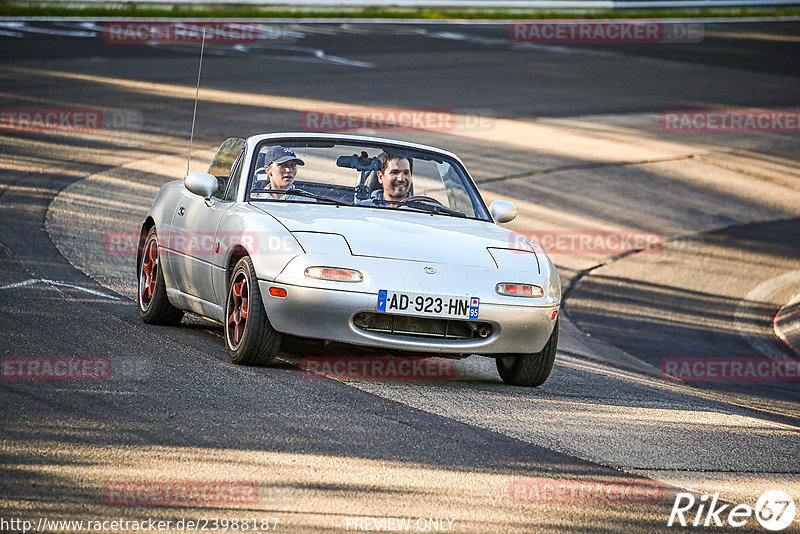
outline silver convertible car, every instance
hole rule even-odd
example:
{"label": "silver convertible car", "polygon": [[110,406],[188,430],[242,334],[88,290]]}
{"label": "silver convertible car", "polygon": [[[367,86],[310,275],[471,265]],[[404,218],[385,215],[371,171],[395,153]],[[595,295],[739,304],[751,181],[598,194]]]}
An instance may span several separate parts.
{"label": "silver convertible car", "polygon": [[283,339],[311,338],[385,349],[387,353],[420,356],[463,357],[476,354],[496,359],[498,372],[505,383],[538,387],[549,377],[556,354],[561,293],[559,275],[548,257],[535,243],[499,226],[517,216],[513,203],[497,200],[487,207],[461,160],[447,151],[411,143],[354,135],[284,133],[227,139],[220,147],[207,173],[194,173],[162,186],[142,226],[137,263],[139,312],[145,323],[177,325],[186,311],[223,323],[229,359],[238,364],[268,365],[275,359]]}

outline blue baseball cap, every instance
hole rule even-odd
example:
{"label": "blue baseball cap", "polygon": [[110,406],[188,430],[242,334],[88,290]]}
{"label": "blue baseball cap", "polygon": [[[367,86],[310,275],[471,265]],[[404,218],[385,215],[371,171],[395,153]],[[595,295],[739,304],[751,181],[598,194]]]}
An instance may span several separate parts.
{"label": "blue baseball cap", "polygon": [[294,151],[289,148],[281,146],[274,146],[267,151],[264,162],[264,166],[266,167],[273,163],[281,164],[293,160],[299,165],[304,165],[304,161],[297,157]]}

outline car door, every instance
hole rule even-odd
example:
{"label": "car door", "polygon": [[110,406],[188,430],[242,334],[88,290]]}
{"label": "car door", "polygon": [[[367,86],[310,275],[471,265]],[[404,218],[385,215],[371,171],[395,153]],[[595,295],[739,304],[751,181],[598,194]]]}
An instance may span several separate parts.
{"label": "car door", "polygon": [[[244,140],[234,138],[226,141],[220,148],[209,170],[218,179],[219,185],[212,198],[205,199],[188,191],[184,192],[173,214],[169,242],[169,247],[173,256],[171,260],[171,271],[177,287],[184,293],[208,303],[217,303],[213,280],[214,259],[218,251],[217,230],[226,211],[233,206],[236,198],[228,198],[227,192],[232,169],[244,156]],[[232,155],[231,152],[238,149],[238,153]]]}
{"label": "car door", "polygon": [[226,210],[231,206],[231,202],[225,202],[213,197],[207,200],[186,191],[181,199],[174,215],[170,238],[172,253],[172,272],[178,286],[184,293],[208,302],[216,302],[212,279],[212,264],[216,239],[215,234],[220,221]]}

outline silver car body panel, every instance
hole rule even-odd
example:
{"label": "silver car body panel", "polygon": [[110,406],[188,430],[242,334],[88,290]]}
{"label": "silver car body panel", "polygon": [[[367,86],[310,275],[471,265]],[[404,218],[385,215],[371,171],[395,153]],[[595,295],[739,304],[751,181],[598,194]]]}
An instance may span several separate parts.
{"label": "silver car body panel", "polygon": [[[406,350],[429,350],[435,352],[472,352],[488,354],[516,352],[539,352],[547,342],[554,324],[550,313],[560,305],[560,284],[555,271],[547,264],[548,273],[502,270],[492,267],[482,267],[359,256],[342,256],[326,254],[304,254],[293,259],[275,281],[260,280],[262,298],[270,321],[277,330],[293,335]],[[404,338],[375,334],[356,328],[352,317],[361,312],[375,312],[379,289],[439,295],[459,295],[480,298],[480,313],[477,320],[493,324],[493,334],[485,339],[465,341]],[[344,283],[306,278],[304,272],[307,267],[320,265],[356,269],[365,276],[361,283]],[[540,285],[548,291],[543,298],[502,297],[495,292],[495,285],[501,282],[522,282]],[[286,298],[270,297],[269,287],[279,287],[287,290]],[[435,275],[425,274],[424,269],[431,266],[436,269]]]}
{"label": "silver car body panel", "polygon": [[170,303],[179,308],[223,323],[224,313],[224,309],[220,305],[200,299],[192,295],[180,291],[174,288],[168,287],[167,293]]}
{"label": "silver car body panel", "polygon": [[207,205],[204,199],[186,191],[179,200],[177,209],[173,216],[169,231],[168,247],[172,272],[175,285],[188,294],[205,301],[217,302],[213,280],[213,262],[218,255],[213,253],[213,246],[217,230],[221,220],[233,203],[211,203]]}
{"label": "silver car body panel", "polygon": [[[468,265],[489,268],[498,268],[488,248],[509,249],[512,233],[490,222],[389,209],[377,209],[360,206],[333,206],[326,204],[305,204],[300,210],[295,203],[261,203],[254,204],[260,209],[266,211],[275,217],[291,232],[313,232],[336,233],[344,236],[353,255]],[[513,255],[530,259],[532,270],[538,272],[538,266],[535,254],[519,250],[508,250]]]}

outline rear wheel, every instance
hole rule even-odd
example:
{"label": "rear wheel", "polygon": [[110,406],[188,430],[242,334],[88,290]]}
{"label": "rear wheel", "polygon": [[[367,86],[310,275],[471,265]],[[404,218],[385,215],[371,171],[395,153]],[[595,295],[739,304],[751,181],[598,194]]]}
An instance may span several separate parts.
{"label": "rear wheel", "polygon": [[281,336],[269,323],[261,298],[252,261],[249,257],[243,257],[236,265],[230,278],[226,303],[225,337],[231,362],[244,365],[266,366],[274,360],[280,347]]}
{"label": "rear wheel", "polygon": [[539,353],[533,353],[503,356],[496,358],[497,369],[503,381],[508,384],[520,386],[536,387],[544,383],[551,373],[557,349],[558,335],[558,322],[557,320],[546,346]]}
{"label": "rear wheel", "polygon": [[184,312],[170,304],[166,293],[166,287],[162,271],[159,253],[159,246],[155,226],[148,233],[143,246],[141,260],[138,271],[138,294],[139,314],[145,323],[161,325],[175,325],[181,322]]}

